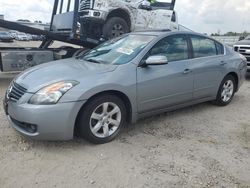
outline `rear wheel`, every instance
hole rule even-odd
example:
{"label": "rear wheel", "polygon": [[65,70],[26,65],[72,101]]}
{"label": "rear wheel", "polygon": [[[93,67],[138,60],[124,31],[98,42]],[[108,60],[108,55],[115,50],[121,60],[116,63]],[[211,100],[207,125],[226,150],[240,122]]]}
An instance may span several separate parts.
{"label": "rear wheel", "polygon": [[110,17],[104,25],[103,28],[103,34],[105,38],[109,39],[117,37],[121,35],[129,32],[129,27],[126,21],[123,19],[119,17],[112,17],[111,19]]}
{"label": "rear wheel", "polygon": [[234,96],[236,89],[236,83],[235,78],[231,75],[227,75],[223,80],[220,86],[215,103],[216,104],[220,106],[225,106],[229,104],[232,100]]}
{"label": "rear wheel", "polygon": [[126,109],[124,104],[122,100],[118,97],[114,95],[107,94],[93,98],[81,111],[79,115],[78,129],[81,136],[91,142],[97,144],[101,144],[106,143],[111,141],[118,135],[120,131],[123,127],[126,121]]}

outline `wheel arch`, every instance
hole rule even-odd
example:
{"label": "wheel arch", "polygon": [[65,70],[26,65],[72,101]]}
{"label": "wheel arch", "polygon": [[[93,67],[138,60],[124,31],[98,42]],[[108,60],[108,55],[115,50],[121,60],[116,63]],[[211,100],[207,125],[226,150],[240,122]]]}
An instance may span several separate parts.
{"label": "wheel arch", "polygon": [[127,117],[126,121],[129,123],[133,122],[132,121],[132,106],[131,101],[130,101],[128,96],[122,92],[117,90],[107,90],[95,94],[90,97],[87,101],[80,109],[76,117],[75,123],[74,134],[75,135],[77,128],[77,123],[79,119],[80,116],[79,116],[81,112],[86,106],[89,102],[90,101],[97,97],[102,95],[109,94],[114,95],[118,97],[123,101],[127,111]]}
{"label": "wheel arch", "polygon": [[131,30],[132,23],[130,13],[126,10],[122,8],[117,8],[119,9],[115,9],[110,12],[107,16],[106,20],[107,20],[113,17],[119,17],[124,19],[127,23],[129,27],[130,32]]}
{"label": "wheel arch", "polygon": [[236,84],[236,90],[235,91],[237,92],[239,88],[239,77],[237,73],[235,72],[229,72],[225,77],[229,75],[233,76],[235,78]]}

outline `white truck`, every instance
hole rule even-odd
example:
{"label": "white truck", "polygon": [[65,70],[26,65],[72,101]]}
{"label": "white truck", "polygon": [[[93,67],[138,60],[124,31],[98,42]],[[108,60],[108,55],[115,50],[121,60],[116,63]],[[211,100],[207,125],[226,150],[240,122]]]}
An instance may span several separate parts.
{"label": "white truck", "polygon": [[245,57],[247,60],[247,64],[248,72],[250,72],[250,35],[245,38],[246,39],[241,40],[234,44],[234,46],[233,46],[235,51],[238,52],[244,56],[245,56]]}
{"label": "white truck", "polygon": [[149,0],[80,0],[79,12],[80,20],[79,24],[83,33],[84,33],[88,36],[92,35],[96,37],[102,36],[105,38],[112,38],[128,32],[141,30],[160,29],[179,30],[177,15],[174,10],[175,4],[175,0],[154,0],[150,2]]}
{"label": "white truck", "polygon": [[[46,31],[22,25],[5,20],[0,20],[0,27],[21,32],[28,33],[32,35],[44,35],[43,40],[41,45],[37,48],[5,47],[0,47],[0,71],[5,72],[22,71],[33,66],[55,60],[67,58],[85,53],[86,48],[92,48],[98,45],[104,40],[112,38],[128,32],[142,30],[177,30],[179,29],[177,16],[174,10],[175,0],[151,0],[151,4],[149,0],[54,0],[54,4],[53,9],[50,27],[50,31]],[[81,46],[83,48],[73,48],[69,46],[63,46],[59,48],[51,48],[50,46],[53,41],[60,41]]]}

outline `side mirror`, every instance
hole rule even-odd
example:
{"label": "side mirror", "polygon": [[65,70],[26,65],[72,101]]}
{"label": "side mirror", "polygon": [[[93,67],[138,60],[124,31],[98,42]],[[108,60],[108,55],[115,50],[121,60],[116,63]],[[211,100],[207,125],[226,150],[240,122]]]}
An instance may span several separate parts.
{"label": "side mirror", "polygon": [[152,10],[151,4],[147,1],[143,1],[139,6],[138,8],[141,9],[150,11],[151,10]]}
{"label": "side mirror", "polygon": [[168,64],[168,60],[166,56],[162,55],[153,55],[155,56],[150,56],[146,59],[145,64],[148,65],[161,65]]}

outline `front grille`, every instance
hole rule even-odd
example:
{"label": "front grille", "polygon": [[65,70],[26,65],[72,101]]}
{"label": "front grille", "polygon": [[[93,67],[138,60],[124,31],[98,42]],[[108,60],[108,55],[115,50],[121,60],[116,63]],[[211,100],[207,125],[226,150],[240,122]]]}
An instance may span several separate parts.
{"label": "front grille", "polygon": [[14,82],[12,82],[8,89],[6,94],[8,99],[12,101],[16,102],[26,93],[27,89]]}
{"label": "front grille", "polygon": [[234,46],[234,51],[238,52],[244,56],[246,57],[247,61],[250,61],[250,51],[249,53],[250,49],[250,45],[248,46],[243,45],[245,46],[238,45],[240,46]]}
{"label": "front grille", "polygon": [[234,46],[234,51],[241,53],[246,53],[250,55],[249,51],[250,49],[250,45],[248,46]]}
{"label": "front grille", "polygon": [[250,49],[250,45],[249,47],[245,46],[241,46],[240,49]]}
{"label": "front grille", "polygon": [[80,12],[88,9],[91,9],[92,5],[91,4],[91,0],[81,0],[80,2],[80,6],[79,10]]}

